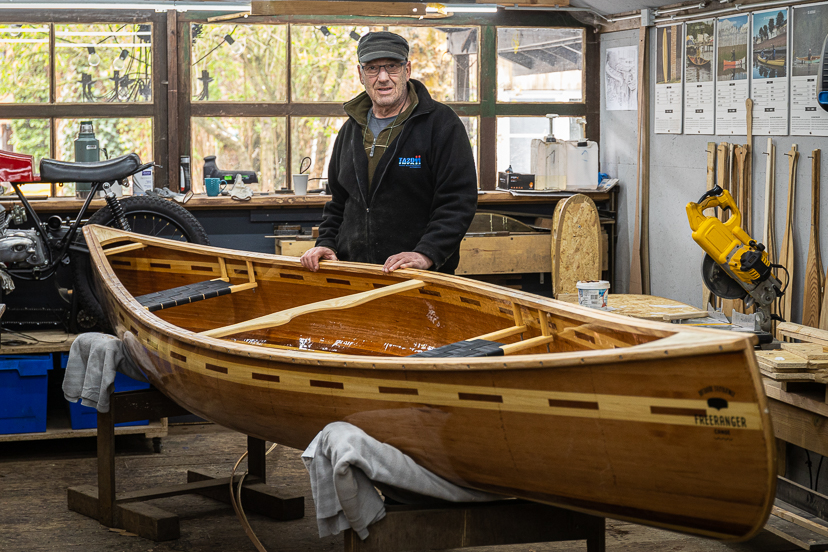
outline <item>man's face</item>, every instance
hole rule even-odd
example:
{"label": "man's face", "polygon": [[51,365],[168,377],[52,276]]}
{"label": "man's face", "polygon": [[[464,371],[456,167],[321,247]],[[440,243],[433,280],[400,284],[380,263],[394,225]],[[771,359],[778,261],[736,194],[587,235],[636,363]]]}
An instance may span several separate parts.
{"label": "man's face", "polygon": [[[407,92],[407,83],[410,77],[411,69],[410,61],[402,62],[388,58],[381,58],[361,65],[358,69],[360,80],[372,101],[374,106],[386,108],[400,104]],[[380,69],[378,75],[372,76],[366,75],[363,67],[378,67],[390,64],[398,64],[405,63],[404,67],[395,75],[390,75],[384,67]]]}

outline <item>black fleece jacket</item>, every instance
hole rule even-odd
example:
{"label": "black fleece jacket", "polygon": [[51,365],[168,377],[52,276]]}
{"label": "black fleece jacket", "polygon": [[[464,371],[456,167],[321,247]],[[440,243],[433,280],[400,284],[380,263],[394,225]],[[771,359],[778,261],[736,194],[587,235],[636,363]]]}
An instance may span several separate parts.
{"label": "black fleece jacket", "polygon": [[477,180],[472,151],[465,128],[457,115],[447,106],[433,100],[421,82],[411,79],[418,98],[418,104],[405,123],[402,131],[389,146],[377,165],[369,195],[368,176],[368,158],[363,143],[364,121],[357,121],[352,114],[340,130],[334,145],[327,178],[333,198],[326,205],[316,245],[332,248],[340,260],[382,264],[392,255],[407,251],[422,253],[433,261],[432,270],[453,274],[459,262],[459,246],[473,218],[477,204]]}

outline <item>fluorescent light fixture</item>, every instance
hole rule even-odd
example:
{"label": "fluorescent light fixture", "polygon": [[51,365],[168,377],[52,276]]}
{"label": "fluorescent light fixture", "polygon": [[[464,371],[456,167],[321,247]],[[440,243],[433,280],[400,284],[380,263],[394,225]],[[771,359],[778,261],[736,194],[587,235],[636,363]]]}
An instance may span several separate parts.
{"label": "fluorescent light fixture", "polygon": [[38,2],[34,1],[20,2],[9,0],[1,0],[0,5],[0,10],[109,10],[149,10],[162,11],[175,10],[183,12],[188,11],[230,12],[251,11],[251,2],[225,2],[193,1],[145,2],[138,0],[127,2]]}
{"label": "fluorescent light fixture", "polygon": [[442,11],[449,13],[496,13],[499,7],[495,4],[454,4],[448,3],[446,4],[440,4],[428,5],[426,9],[426,13],[438,13]]}

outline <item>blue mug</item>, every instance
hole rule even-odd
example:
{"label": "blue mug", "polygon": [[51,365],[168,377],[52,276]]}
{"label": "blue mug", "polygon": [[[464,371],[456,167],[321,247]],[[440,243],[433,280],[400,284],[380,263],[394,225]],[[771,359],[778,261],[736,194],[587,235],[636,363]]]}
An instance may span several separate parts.
{"label": "blue mug", "polygon": [[205,186],[206,192],[209,197],[214,197],[218,196],[222,189],[222,180],[218,178],[205,178]]}

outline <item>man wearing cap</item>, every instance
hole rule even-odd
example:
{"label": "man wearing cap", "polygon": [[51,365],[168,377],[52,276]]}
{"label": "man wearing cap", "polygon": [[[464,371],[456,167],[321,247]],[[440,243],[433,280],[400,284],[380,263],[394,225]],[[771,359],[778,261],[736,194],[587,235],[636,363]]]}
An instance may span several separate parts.
{"label": "man wearing cap", "polygon": [[457,115],[447,106],[433,100],[423,84],[410,78],[409,45],[403,37],[389,32],[373,32],[363,36],[358,44],[359,77],[366,90],[343,106],[350,119],[339,130],[328,171],[328,181],[332,198],[326,205],[316,245],[302,256],[301,263],[311,271],[319,270],[319,260],[341,260],[381,264],[385,273],[401,268],[429,269],[452,274],[459,263],[459,245],[473,218],[477,203],[477,180],[472,151],[465,128]]}

